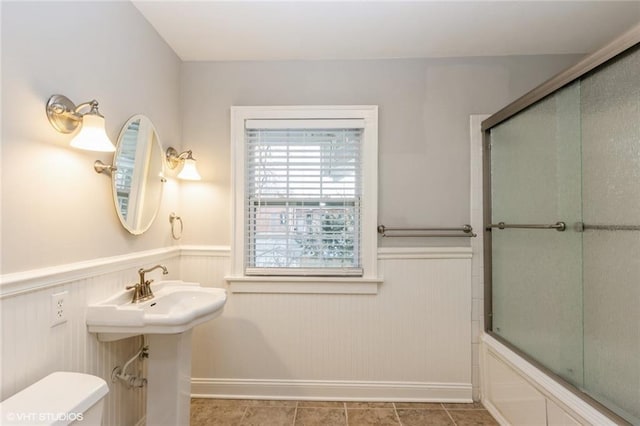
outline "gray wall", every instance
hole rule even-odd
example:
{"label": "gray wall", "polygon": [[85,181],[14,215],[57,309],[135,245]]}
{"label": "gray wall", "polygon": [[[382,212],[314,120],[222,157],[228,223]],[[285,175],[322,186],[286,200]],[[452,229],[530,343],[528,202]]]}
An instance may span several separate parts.
{"label": "gray wall", "polygon": [[2,274],[172,245],[167,219],[170,210],[178,210],[178,184],[169,180],[158,220],[144,236],[134,237],[121,227],[115,212],[109,178],[94,173],[92,165],[96,158],[111,164],[112,155],[76,150],[68,146],[70,136],[58,133],[48,124],[44,105],[52,93],[64,94],[77,104],[96,98],[107,123],[107,132],[114,142],[128,117],[137,113],[147,114],[156,125],[163,145],[180,145],[179,73],[180,60],[134,7],[129,2],[2,2],[2,208],[1,212],[2,236]]}
{"label": "gray wall", "polygon": [[[388,226],[410,225],[457,226],[470,222],[470,201],[469,114],[492,113],[579,59],[577,55],[478,58],[288,62],[187,62],[182,65],[181,86],[184,145],[194,151],[203,178],[202,182],[182,185],[182,213],[185,223],[184,244],[230,244],[231,205],[229,106],[268,105],[379,104],[379,222]],[[421,245],[468,244],[468,239],[384,239],[382,245]]]}
{"label": "gray wall", "polygon": [[[573,56],[356,61],[199,63],[182,63],[131,3],[121,2],[2,2],[2,150],[1,273],[9,273],[173,245],[166,218],[172,210],[182,215],[185,221],[184,244],[230,244],[230,188],[229,106],[236,105],[329,104],[376,104],[380,106],[380,191],[379,222],[389,225],[456,225],[469,222],[469,173],[468,116],[472,113],[491,113],[577,59]],[[94,172],[91,165],[96,158],[111,163],[111,155],[76,150],[67,146],[71,137],[56,132],[47,121],[43,106],[51,94],[62,93],[79,103],[96,97],[107,120],[107,132],[114,141],[128,116],[145,112],[157,126],[162,144],[193,149],[204,178],[203,182],[179,184],[169,179],[158,219],[146,234],[134,238],[121,227],[114,210],[109,179]],[[430,239],[412,244],[459,244],[467,241]],[[407,244],[409,240],[384,240],[385,244]]]}

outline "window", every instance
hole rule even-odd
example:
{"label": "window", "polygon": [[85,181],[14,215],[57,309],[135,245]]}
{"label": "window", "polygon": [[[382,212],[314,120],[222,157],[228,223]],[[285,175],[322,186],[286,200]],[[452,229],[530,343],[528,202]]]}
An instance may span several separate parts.
{"label": "window", "polygon": [[237,277],[313,277],[376,278],[377,231],[377,107],[236,107],[232,108],[232,142],[234,158],[234,228],[233,275]]}

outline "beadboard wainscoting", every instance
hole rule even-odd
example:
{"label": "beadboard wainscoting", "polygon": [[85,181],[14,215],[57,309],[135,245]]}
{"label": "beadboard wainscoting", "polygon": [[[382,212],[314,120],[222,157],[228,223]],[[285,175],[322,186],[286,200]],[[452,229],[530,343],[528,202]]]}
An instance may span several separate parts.
{"label": "beadboard wainscoting", "polygon": [[[223,315],[194,329],[192,392],[196,396],[270,398],[423,401],[470,401],[472,396],[471,248],[387,248],[378,250],[378,267],[383,280],[376,294],[322,294],[230,293]],[[0,285],[2,377],[0,399],[5,399],[54,371],[65,370],[89,373],[105,378],[110,390],[105,404],[104,425],[133,425],[145,420],[145,391],[140,389],[128,389],[110,379],[113,368],[126,362],[138,348],[140,340],[136,338],[107,343],[98,342],[95,336],[87,332],[85,321],[86,306],[106,298],[136,280],[138,268],[163,263],[170,271],[168,278],[199,282],[206,286],[228,288],[225,278],[230,271],[230,249],[226,246],[180,246],[1,276]],[[69,292],[65,299],[68,322],[51,328],[51,296],[62,291]]]}
{"label": "beadboard wainscoting", "polygon": [[[134,425],[143,420],[145,412],[145,389],[128,389],[121,384],[111,382],[111,373],[114,367],[122,365],[139,350],[140,341],[137,337],[109,343],[98,342],[95,335],[88,333],[85,322],[86,305],[105,299],[138,279],[138,268],[160,263],[165,264],[170,272],[169,278],[180,278],[178,247],[135,253],[130,255],[114,257],[23,272],[3,275],[0,282],[1,348],[1,379],[0,401],[5,399],[54,371],[74,371],[96,375],[107,381],[109,391],[105,403],[103,425]],[[51,327],[52,305],[52,295],[65,291],[69,293],[65,297],[66,323]],[[154,272],[149,277],[160,278]]]}
{"label": "beadboard wainscoting", "polygon": [[[380,248],[378,255],[378,267],[383,280],[376,294],[297,294],[275,293],[230,293],[222,317],[195,328],[192,370],[192,392],[194,396],[254,398],[425,401],[472,401],[471,247]],[[199,282],[206,286],[227,288],[225,277],[230,273],[230,252],[223,247],[183,247],[181,258],[182,279]]]}

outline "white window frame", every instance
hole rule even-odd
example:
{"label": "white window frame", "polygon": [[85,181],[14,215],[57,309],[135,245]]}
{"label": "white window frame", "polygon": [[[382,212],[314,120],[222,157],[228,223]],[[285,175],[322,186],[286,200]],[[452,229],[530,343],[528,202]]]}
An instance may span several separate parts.
{"label": "white window frame", "polygon": [[[377,238],[378,150],[378,107],[374,105],[367,106],[255,106],[231,107],[231,143],[233,200],[232,205],[232,229],[231,274],[226,277],[232,292],[301,293],[356,293],[373,294],[377,293],[377,286],[381,281],[378,276],[377,265]],[[303,119],[307,120],[356,119],[365,121],[362,144],[362,183],[360,252],[363,277],[249,276],[245,275],[245,227],[247,210],[245,196],[245,121],[262,119]]]}

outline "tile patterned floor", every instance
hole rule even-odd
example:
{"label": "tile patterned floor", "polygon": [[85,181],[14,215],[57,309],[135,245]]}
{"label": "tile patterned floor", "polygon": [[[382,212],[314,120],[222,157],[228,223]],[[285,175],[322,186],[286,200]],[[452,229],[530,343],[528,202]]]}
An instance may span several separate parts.
{"label": "tile patterned floor", "polygon": [[191,399],[191,426],[220,426],[243,425],[277,426],[282,425],[329,426],[399,425],[410,426],[492,426],[499,425],[480,403],[465,404],[366,402],[282,401],[250,400]]}

